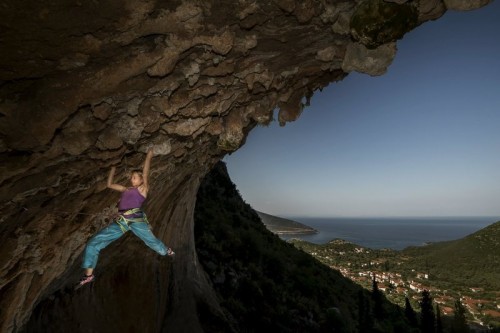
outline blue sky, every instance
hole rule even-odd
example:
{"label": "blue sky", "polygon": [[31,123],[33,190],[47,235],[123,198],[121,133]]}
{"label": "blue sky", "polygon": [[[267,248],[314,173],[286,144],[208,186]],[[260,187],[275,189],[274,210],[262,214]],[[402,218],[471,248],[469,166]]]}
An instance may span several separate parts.
{"label": "blue sky", "polygon": [[258,127],[251,132],[244,147],[225,158],[230,175],[243,197],[254,209],[281,216],[337,217],[424,216],[500,216],[500,36],[500,1],[495,1],[488,6],[469,12],[449,11],[437,21],[427,22],[408,34],[398,42],[398,53],[387,73],[377,78],[353,72],[340,83],[332,83],[321,92],[317,91],[299,119],[280,128],[276,121],[267,127]]}

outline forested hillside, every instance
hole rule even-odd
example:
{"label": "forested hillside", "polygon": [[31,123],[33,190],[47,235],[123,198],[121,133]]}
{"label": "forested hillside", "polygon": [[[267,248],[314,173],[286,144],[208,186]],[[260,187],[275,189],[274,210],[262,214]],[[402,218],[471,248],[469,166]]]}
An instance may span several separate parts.
{"label": "forested hillside", "polygon": [[[242,200],[235,186],[229,178],[224,164],[220,163],[204,180],[198,193],[195,215],[195,238],[199,259],[215,288],[225,318],[200,310],[207,332],[400,332],[412,332],[405,319],[400,308],[382,298],[372,297],[371,293],[345,278],[338,272],[329,268],[304,252],[285,242],[265,228],[256,212]],[[375,307],[380,310],[375,316],[373,311]]]}
{"label": "forested hillside", "polygon": [[494,290],[500,290],[500,222],[497,222],[477,232],[462,239],[446,242],[441,242],[422,247],[413,247],[405,249],[402,254],[412,258],[411,264],[419,268],[425,269],[428,273],[438,277],[442,280],[455,284],[461,285],[465,281],[477,287],[483,287]]}

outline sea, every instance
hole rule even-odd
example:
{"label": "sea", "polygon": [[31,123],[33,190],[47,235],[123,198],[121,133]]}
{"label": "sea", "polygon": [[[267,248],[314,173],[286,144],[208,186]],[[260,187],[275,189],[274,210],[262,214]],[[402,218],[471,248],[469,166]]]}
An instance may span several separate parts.
{"label": "sea", "polygon": [[422,246],[432,243],[460,239],[500,220],[500,217],[455,217],[395,218],[318,218],[288,217],[288,218],[316,229],[319,233],[304,235],[285,235],[279,236],[283,239],[297,238],[317,244],[324,244],[334,239],[342,239],[361,246],[376,249],[389,248],[395,250],[401,250],[410,246]]}

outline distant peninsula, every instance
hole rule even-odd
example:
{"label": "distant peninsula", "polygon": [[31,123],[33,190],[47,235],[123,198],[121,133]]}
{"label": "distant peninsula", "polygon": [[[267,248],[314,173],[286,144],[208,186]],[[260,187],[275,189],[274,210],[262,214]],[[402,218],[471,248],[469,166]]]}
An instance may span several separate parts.
{"label": "distant peninsula", "polygon": [[318,232],[317,230],[311,227],[295,221],[271,215],[262,212],[256,211],[266,228],[272,232],[279,235],[306,234],[314,234]]}

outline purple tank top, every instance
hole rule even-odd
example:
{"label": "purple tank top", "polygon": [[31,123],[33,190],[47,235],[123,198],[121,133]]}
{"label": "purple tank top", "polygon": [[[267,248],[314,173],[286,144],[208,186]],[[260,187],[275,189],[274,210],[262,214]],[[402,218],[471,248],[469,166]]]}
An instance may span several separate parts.
{"label": "purple tank top", "polygon": [[135,208],[140,208],[145,200],[146,198],[139,192],[138,188],[133,187],[128,189],[122,193],[118,207],[119,211],[127,210]]}

